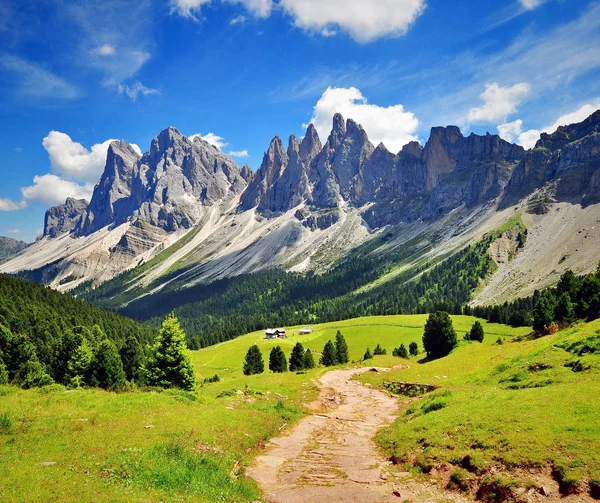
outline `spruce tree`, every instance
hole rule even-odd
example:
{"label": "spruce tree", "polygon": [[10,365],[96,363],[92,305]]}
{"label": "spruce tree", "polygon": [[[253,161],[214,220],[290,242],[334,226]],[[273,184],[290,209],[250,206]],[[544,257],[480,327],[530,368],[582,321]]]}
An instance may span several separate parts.
{"label": "spruce tree", "polygon": [[574,306],[571,300],[569,293],[563,292],[559,297],[555,312],[557,321],[562,322],[571,323],[575,318],[575,313]]}
{"label": "spruce tree", "polygon": [[305,351],[303,358],[303,365],[305,369],[311,369],[315,368],[316,365],[314,359],[312,351],[308,347]]}
{"label": "spruce tree", "polygon": [[373,355],[386,355],[387,353],[386,349],[382,348],[378,343],[373,352]]}
{"label": "spruce tree", "polygon": [[113,390],[121,388],[125,384],[126,378],[122,363],[117,349],[115,345],[112,341],[106,339],[99,344],[92,364],[93,368],[93,375],[92,379],[95,384],[101,388]]}
{"label": "spruce tree", "polygon": [[336,359],[337,363],[341,364],[348,363],[349,357],[348,346],[342,333],[338,329],[336,336],[335,348],[336,352]]}
{"label": "spruce tree", "polygon": [[150,349],[150,355],[147,365],[147,377],[149,384],[167,388],[173,387],[191,390],[195,387],[195,375],[192,363],[186,346],[185,335],[175,315],[171,314],[165,320],[154,344]]}
{"label": "spruce tree", "polygon": [[415,356],[419,354],[419,351],[418,344],[414,341],[409,344],[409,354]]}
{"label": "spruce tree", "polygon": [[407,359],[408,357],[408,352],[404,344],[401,344],[399,347],[394,349],[392,354],[395,356]]}
{"label": "spruce tree", "polygon": [[290,371],[294,372],[303,370],[305,368],[304,359],[305,352],[302,345],[299,341],[294,347],[290,356],[289,363],[289,367]]}
{"label": "spruce tree", "polygon": [[74,387],[79,387],[87,384],[91,384],[91,375],[93,371],[92,364],[94,360],[94,354],[89,346],[88,342],[84,339],[72,356],[67,365],[68,369],[67,375],[69,380],[69,384]]}
{"label": "spruce tree", "polygon": [[251,375],[260,374],[264,372],[264,363],[261,351],[257,345],[254,345],[249,348],[246,355],[243,367],[243,373],[246,375]]}
{"label": "spruce tree", "polygon": [[144,380],[144,375],[143,371],[144,363],[144,355],[142,347],[137,338],[133,335],[129,335],[120,351],[120,354],[127,380],[141,384]]}
{"label": "spruce tree", "polygon": [[535,331],[539,333],[543,332],[545,328],[552,324],[555,320],[555,316],[556,300],[553,293],[549,290],[545,290],[539,296],[533,310],[533,327]]}
{"label": "spruce tree", "polygon": [[325,345],[320,359],[320,364],[327,366],[332,366],[336,365],[337,361],[337,357],[335,348],[333,343],[329,340]]}
{"label": "spruce tree", "polygon": [[484,338],[484,331],[482,326],[479,320],[475,321],[469,333],[469,339],[467,340],[476,341],[482,343]]}
{"label": "spruce tree", "polygon": [[276,373],[280,373],[287,372],[287,361],[284,353],[280,346],[277,346],[271,349],[269,360],[269,368],[272,372]]}
{"label": "spruce tree", "polygon": [[452,321],[448,313],[442,311],[438,311],[430,314],[426,323],[423,336],[423,346],[429,358],[439,358],[448,355],[457,344],[457,337],[453,327]]}
{"label": "spruce tree", "polygon": [[367,348],[366,351],[363,356],[363,360],[366,360],[374,358],[369,348]]}

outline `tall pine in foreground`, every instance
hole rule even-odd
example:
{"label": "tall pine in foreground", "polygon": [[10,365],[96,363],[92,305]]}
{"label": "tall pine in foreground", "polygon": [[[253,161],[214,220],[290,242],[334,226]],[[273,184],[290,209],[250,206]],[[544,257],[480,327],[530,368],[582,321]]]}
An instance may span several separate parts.
{"label": "tall pine in foreground", "polygon": [[276,373],[280,373],[287,372],[288,368],[287,364],[287,360],[283,351],[280,346],[275,346],[271,351],[269,361],[269,368],[272,372]]}
{"label": "tall pine in foreground", "polygon": [[264,372],[264,363],[263,359],[262,354],[258,346],[256,345],[251,346],[246,354],[245,359],[243,366],[243,371],[244,375],[251,375],[260,374]]}
{"label": "tall pine in foreground", "polygon": [[311,349],[307,348],[305,351],[303,358],[303,365],[305,369],[311,369],[315,368],[316,364],[314,360],[313,354]]}
{"label": "tall pine in foreground", "polygon": [[325,366],[332,366],[336,365],[337,361],[336,349],[334,345],[330,339],[325,345],[320,359],[320,363]]}
{"label": "tall pine in foreground", "polygon": [[336,336],[336,341],[335,346],[337,363],[341,364],[348,363],[349,357],[348,346],[342,333],[338,329]]}
{"label": "tall pine in foreground", "polygon": [[117,349],[115,345],[112,341],[105,339],[100,343],[92,363],[93,371],[92,382],[99,387],[112,390],[116,390],[120,388],[125,384],[126,378],[122,363]]}
{"label": "tall pine in foreground", "polygon": [[171,314],[164,321],[154,344],[150,349],[150,355],[147,366],[147,377],[149,384],[169,388],[174,387],[192,391],[195,385],[195,375],[185,342],[185,335],[175,315]]}
{"label": "tall pine in foreground", "polygon": [[289,363],[289,370],[293,372],[299,371],[305,368],[304,360],[305,352],[302,345],[299,341],[294,347],[290,356]]}

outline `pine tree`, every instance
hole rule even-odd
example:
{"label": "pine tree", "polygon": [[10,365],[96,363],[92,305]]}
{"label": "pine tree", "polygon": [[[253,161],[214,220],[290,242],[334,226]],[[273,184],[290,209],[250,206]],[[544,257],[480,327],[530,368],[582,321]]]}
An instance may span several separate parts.
{"label": "pine tree", "polygon": [[312,351],[308,347],[305,351],[303,358],[303,365],[305,369],[311,369],[315,368],[316,365],[314,359]]}
{"label": "pine tree", "polygon": [[22,387],[26,389],[45,386],[55,383],[52,377],[47,374],[46,370],[36,357],[36,358],[29,360],[19,367],[19,369],[15,376],[15,381]]}
{"label": "pine tree", "polygon": [[127,380],[141,384],[144,380],[144,375],[143,371],[144,365],[144,355],[142,347],[137,338],[132,335],[129,335],[120,351],[120,354]]}
{"label": "pine tree", "polygon": [[429,358],[439,358],[448,355],[457,344],[457,339],[450,316],[446,312],[438,311],[430,314],[426,323],[423,336],[423,346]]}
{"label": "pine tree", "polygon": [[337,361],[336,355],[336,351],[333,343],[329,340],[325,345],[320,359],[320,364],[327,366],[332,366],[336,365]]}
{"label": "pine tree", "polygon": [[386,355],[387,353],[386,349],[382,348],[378,343],[373,352],[373,355]]}
{"label": "pine tree", "polygon": [[392,354],[395,356],[407,359],[408,357],[408,352],[404,344],[401,344],[399,347],[394,349]]}
{"label": "pine tree", "polygon": [[365,354],[364,352],[363,360],[373,359],[373,354],[371,352],[369,348],[367,348]]}
{"label": "pine tree", "polygon": [[93,375],[92,380],[98,386],[105,389],[115,390],[120,388],[125,384],[126,378],[122,363],[117,349],[115,345],[112,341],[106,339],[99,344],[92,364],[93,368]]}
{"label": "pine tree", "polygon": [[0,385],[4,385],[9,383],[9,377],[8,372],[4,363],[0,362]]}
{"label": "pine tree", "polygon": [[243,373],[246,375],[251,375],[260,374],[264,372],[264,363],[261,351],[257,345],[252,345],[249,349],[245,357],[243,368]]}
{"label": "pine tree", "polygon": [[575,312],[573,303],[572,303],[570,295],[565,291],[559,297],[555,312],[557,321],[562,322],[571,323],[575,318]]}
{"label": "pine tree", "polygon": [[553,293],[548,290],[544,290],[540,295],[535,305],[533,312],[533,327],[535,331],[539,333],[543,332],[545,328],[551,325],[555,320],[555,316],[556,300]]}
{"label": "pine tree", "polygon": [[415,356],[419,354],[419,351],[418,344],[414,341],[409,344],[409,354]]}
{"label": "pine tree", "polygon": [[287,372],[287,361],[284,353],[280,346],[277,346],[271,349],[269,360],[269,368],[272,372],[276,373],[280,373]]}
{"label": "pine tree", "polygon": [[192,363],[185,342],[185,335],[175,315],[171,314],[165,320],[154,344],[150,349],[150,355],[147,365],[147,376],[149,384],[166,388],[174,387],[191,390],[195,387],[195,375]]}
{"label": "pine tree", "polygon": [[69,379],[69,384],[74,387],[79,387],[91,383],[92,363],[94,359],[94,354],[89,346],[87,341],[84,339],[71,358],[68,363],[68,370],[67,375]]}
{"label": "pine tree", "polygon": [[302,345],[299,341],[294,347],[290,356],[289,363],[289,367],[290,371],[294,372],[303,370],[305,368],[304,361],[304,356],[305,352]]}
{"label": "pine tree", "polygon": [[467,340],[476,341],[482,343],[484,338],[484,332],[483,328],[481,324],[477,319],[472,326],[472,327],[469,333],[469,339]]}
{"label": "pine tree", "polygon": [[337,363],[341,364],[348,363],[349,359],[348,345],[347,344],[344,337],[338,329],[336,336],[335,348],[336,352],[336,359]]}

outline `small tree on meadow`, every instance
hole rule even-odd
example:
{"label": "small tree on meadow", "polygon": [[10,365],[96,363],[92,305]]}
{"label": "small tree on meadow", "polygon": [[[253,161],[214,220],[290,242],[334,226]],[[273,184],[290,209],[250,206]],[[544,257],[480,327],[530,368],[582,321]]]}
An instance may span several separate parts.
{"label": "small tree on meadow", "polygon": [[115,345],[112,341],[105,339],[99,345],[92,362],[93,372],[92,382],[101,388],[114,390],[120,388],[125,384],[126,378],[122,363],[117,349]]}
{"label": "small tree on meadow", "polygon": [[536,332],[541,333],[555,321],[555,316],[556,300],[553,293],[549,290],[545,290],[540,295],[533,309],[533,327]]}
{"label": "small tree on meadow", "polygon": [[385,355],[387,354],[387,350],[381,347],[378,343],[373,352],[373,355]]}
{"label": "small tree on meadow", "polygon": [[120,354],[126,376],[129,381],[133,381],[137,383],[143,382],[144,378],[143,370],[145,358],[142,347],[137,338],[132,335],[129,335],[120,351]]}
{"label": "small tree on meadow", "polygon": [[349,359],[348,345],[347,344],[344,337],[338,329],[336,336],[335,351],[336,349],[336,359],[337,363],[341,364],[348,363]]}
{"label": "small tree on meadow", "polygon": [[305,352],[302,344],[299,341],[294,347],[290,356],[289,363],[289,367],[290,371],[294,372],[303,370],[305,367],[304,360]]}
{"label": "small tree on meadow", "polygon": [[484,331],[482,326],[479,320],[475,321],[469,333],[469,337],[468,340],[475,341],[482,343],[484,338]]}
{"label": "small tree on meadow", "polygon": [[325,345],[320,359],[320,364],[327,366],[332,366],[336,365],[337,361],[336,355],[336,351],[333,343],[329,340]]}
{"label": "small tree on meadow", "polygon": [[283,351],[279,345],[271,349],[269,360],[269,368],[272,372],[276,373],[280,373],[287,372],[288,369],[287,360]]}
{"label": "small tree on meadow", "polygon": [[303,358],[303,365],[305,369],[311,369],[315,368],[316,364],[315,363],[312,351],[308,348],[305,351]]}
{"label": "small tree on meadow", "polygon": [[410,355],[415,356],[419,354],[419,351],[418,344],[414,341],[409,344],[409,351]]}
{"label": "small tree on meadow", "polygon": [[175,315],[171,314],[164,321],[154,344],[150,349],[150,355],[147,365],[147,376],[149,384],[167,388],[174,387],[192,391],[195,385],[195,372],[187,348],[185,340],[185,334],[181,328],[178,320]]}
{"label": "small tree on meadow", "polygon": [[370,348],[367,348],[366,351],[363,356],[363,360],[373,359],[373,354],[371,353]]}
{"label": "small tree on meadow", "polygon": [[407,359],[408,357],[408,352],[404,344],[401,344],[400,347],[394,349],[393,354],[393,356],[395,356]]}
{"label": "small tree on meadow", "polygon": [[264,372],[264,363],[263,359],[262,354],[258,346],[256,344],[250,347],[245,357],[243,368],[243,373],[246,375],[251,375],[260,374]]}
{"label": "small tree on meadow", "polygon": [[429,315],[428,319],[425,326],[423,337],[423,346],[429,358],[439,358],[448,355],[457,344],[457,337],[453,327],[452,320],[447,312],[439,311]]}

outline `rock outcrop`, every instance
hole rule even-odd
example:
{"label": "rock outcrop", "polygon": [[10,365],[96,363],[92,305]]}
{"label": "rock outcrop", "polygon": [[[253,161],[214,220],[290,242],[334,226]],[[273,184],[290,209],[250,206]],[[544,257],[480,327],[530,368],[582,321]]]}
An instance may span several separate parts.
{"label": "rock outcrop", "polygon": [[43,237],[55,238],[62,234],[70,232],[78,226],[88,207],[88,202],[83,199],[68,198],[64,204],[55,206],[48,209],[45,214]]}
{"label": "rock outcrop", "polygon": [[2,263],[24,250],[29,245],[22,241],[11,238],[0,236],[0,263]]}

